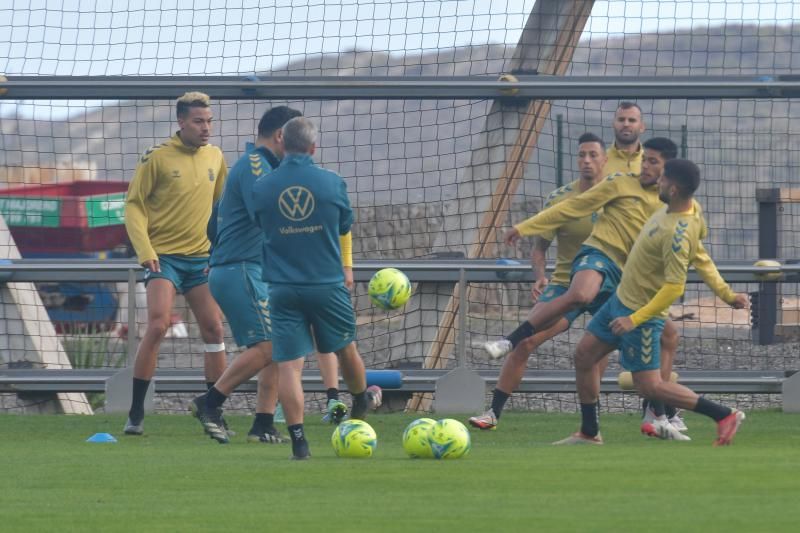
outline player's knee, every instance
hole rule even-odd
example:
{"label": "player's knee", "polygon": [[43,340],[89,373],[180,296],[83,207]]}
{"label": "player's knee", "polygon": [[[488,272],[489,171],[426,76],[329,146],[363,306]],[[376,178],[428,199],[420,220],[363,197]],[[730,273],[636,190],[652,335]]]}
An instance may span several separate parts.
{"label": "player's knee", "polygon": [[205,343],[214,344],[222,343],[224,340],[224,329],[221,322],[217,321],[203,325],[201,328],[201,337]]}
{"label": "player's knee", "polygon": [[642,396],[646,398],[653,399],[657,399],[659,396],[659,390],[660,380],[636,380],[634,376],[634,381],[637,392]]}
{"label": "player's knee", "polygon": [[170,318],[166,316],[157,315],[159,316],[152,316],[148,319],[147,330],[148,335],[160,338],[164,338],[170,326]]}
{"label": "player's knee", "polygon": [[588,306],[594,299],[595,295],[589,290],[577,288],[575,289],[570,289],[567,293],[567,300],[572,308],[578,308]]}
{"label": "player's knee", "polygon": [[335,352],[336,356],[340,359],[351,357],[358,354],[357,353],[355,345],[355,342],[351,342],[346,346]]}
{"label": "player's knee", "polygon": [[517,345],[516,349],[511,352],[510,356],[521,359],[527,360],[529,356],[536,348],[537,344],[533,337],[528,337],[522,341]]}
{"label": "player's knee", "polygon": [[594,355],[590,351],[579,345],[577,348],[574,356],[576,369],[583,370],[589,369],[593,367],[595,360]]}
{"label": "player's knee", "polygon": [[676,351],[679,341],[679,336],[677,330],[673,328],[665,328],[662,333],[661,338],[661,342],[662,350],[667,351]]}
{"label": "player's knee", "polygon": [[254,347],[263,362],[265,366],[272,363],[272,343],[265,341],[257,344]]}

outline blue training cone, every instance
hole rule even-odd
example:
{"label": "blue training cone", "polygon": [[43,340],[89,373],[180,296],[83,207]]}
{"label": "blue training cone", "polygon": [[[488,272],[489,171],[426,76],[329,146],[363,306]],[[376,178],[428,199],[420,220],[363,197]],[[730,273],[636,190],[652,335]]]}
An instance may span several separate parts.
{"label": "blue training cone", "polygon": [[86,442],[101,443],[116,443],[117,439],[112,435],[108,433],[96,433],[87,439]]}

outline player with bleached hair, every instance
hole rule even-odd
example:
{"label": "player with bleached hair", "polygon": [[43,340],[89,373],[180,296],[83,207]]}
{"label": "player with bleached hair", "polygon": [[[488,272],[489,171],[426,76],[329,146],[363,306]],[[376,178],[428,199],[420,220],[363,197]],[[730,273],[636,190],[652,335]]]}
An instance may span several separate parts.
{"label": "player with bleached hair", "polygon": [[176,111],[179,130],[169,140],[148,149],[141,156],[127,194],[125,209],[125,226],[140,263],[145,269],[148,319],[146,331],[139,344],[133,369],[132,400],[124,430],[129,435],[143,434],[144,400],[157,365],[159,347],[170,325],[170,319],[176,294],[183,294],[197,320],[204,345],[205,380],[211,386],[224,373],[226,362],[222,314],[208,288],[207,270],[210,244],[206,234],[206,226],[212,211],[212,205],[221,196],[227,172],[226,162],[220,149],[210,143],[213,116],[209,96],[199,92],[188,92],[176,100]]}

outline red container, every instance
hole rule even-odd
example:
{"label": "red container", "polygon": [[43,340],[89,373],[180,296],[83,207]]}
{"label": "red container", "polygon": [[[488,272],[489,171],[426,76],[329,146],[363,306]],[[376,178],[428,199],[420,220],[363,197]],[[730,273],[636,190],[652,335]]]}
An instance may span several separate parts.
{"label": "red container", "polygon": [[76,181],[74,182],[23,186],[0,189],[0,210],[22,255],[31,254],[68,254],[94,252],[112,249],[127,242],[127,236],[124,225],[124,204],[128,183],[121,181]]}

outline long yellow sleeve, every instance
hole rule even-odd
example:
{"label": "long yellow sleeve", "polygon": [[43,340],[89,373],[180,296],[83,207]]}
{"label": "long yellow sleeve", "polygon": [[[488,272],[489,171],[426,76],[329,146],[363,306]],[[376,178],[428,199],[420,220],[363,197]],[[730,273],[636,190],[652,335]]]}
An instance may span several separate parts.
{"label": "long yellow sleeve", "polygon": [[125,212],[125,226],[130,240],[137,255],[139,264],[149,260],[157,259],[157,254],[152,246],[148,232],[148,216],[145,203],[152,190],[157,178],[156,162],[154,158],[143,157],[138,164],[133,178],[130,183],[126,199]]}
{"label": "long yellow sleeve", "polygon": [[607,179],[581,194],[569,198],[549,208],[545,209],[536,215],[514,226],[522,236],[546,234],[546,232],[552,232],[568,222],[590,216],[607,203],[618,196],[617,180],[606,178]]}
{"label": "long yellow sleeve", "polygon": [[339,236],[340,245],[341,251],[341,258],[343,267],[347,268],[353,266],[352,249],[352,232],[347,233]]}
{"label": "long yellow sleeve", "polygon": [[665,283],[662,287],[645,306],[634,312],[630,317],[636,327],[648,320],[661,314],[679,297],[684,293],[685,284]]}
{"label": "long yellow sleeve", "polygon": [[698,241],[698,249],[692,262],[698,274],[709,288],[721,299],[729,305],[733,303],[736,297],[736,294],[725,280],[721,276],[715,264],[701,242],[703,241]]}

